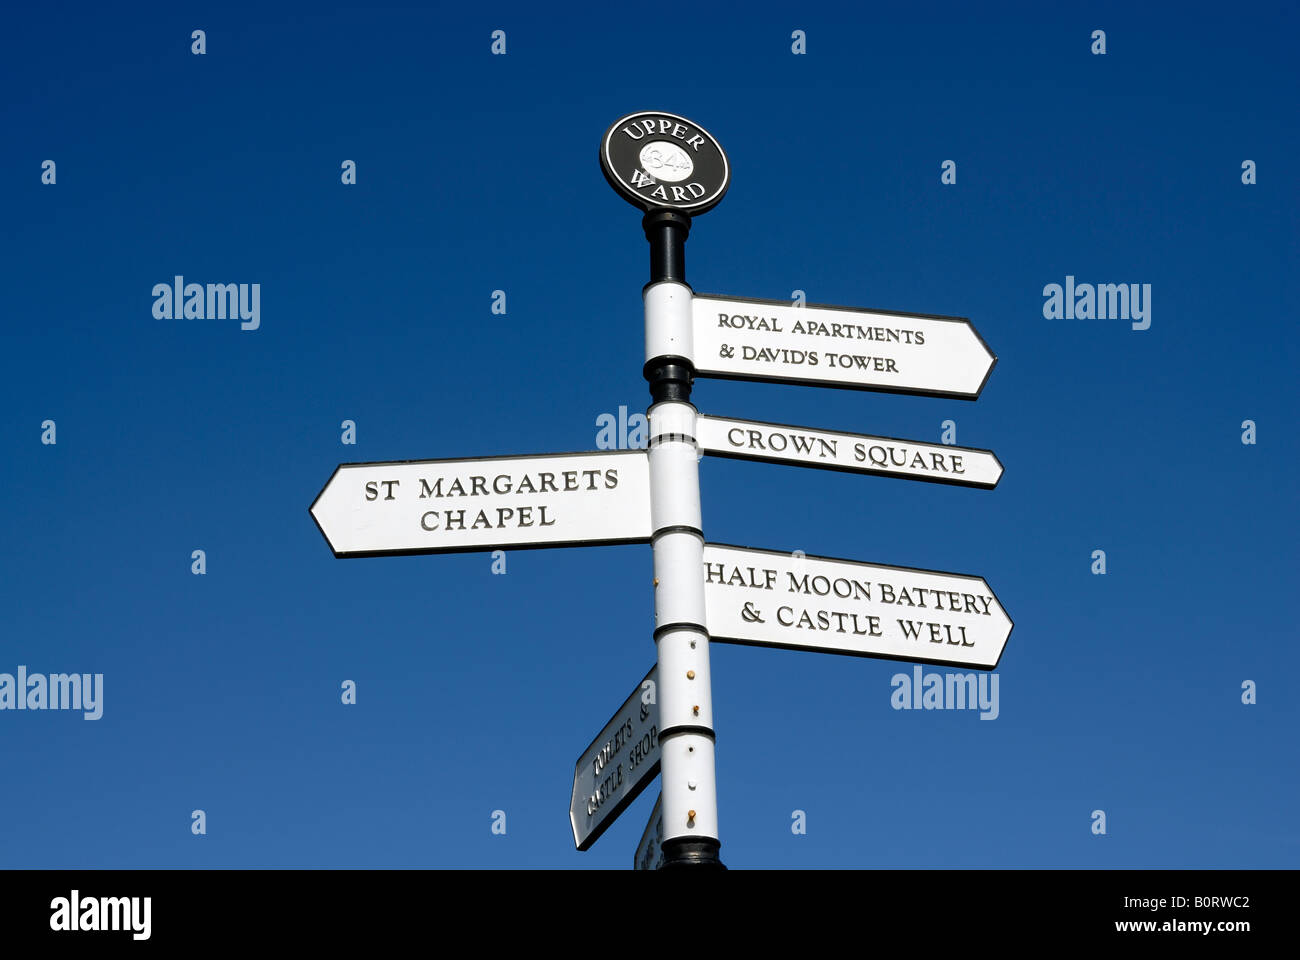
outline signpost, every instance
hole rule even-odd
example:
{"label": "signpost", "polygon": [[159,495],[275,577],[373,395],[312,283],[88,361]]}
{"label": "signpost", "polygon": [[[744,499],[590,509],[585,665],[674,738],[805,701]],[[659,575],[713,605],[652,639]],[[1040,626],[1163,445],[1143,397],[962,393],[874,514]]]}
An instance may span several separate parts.
{"label": "signpost", "polygon": [[659,870],[663,864],[663,856],[661,847],[663,834],[662,809],[662,795],[656,801],[634,856],[634,870]]}
{"label": "signpost", "polygon": [[810,305],[794,306],[790,302],[695,295],[692,304],[696,373],[708,377],[793,383],[975,400],[980,393],[997,359],[968,320],[962,318]]}
{"label": "signpost", "polygon": [[720,868],[709,650],[700,567],[704,545],[695,436],[697,411],[690,401],[694,375],[690,287],[685,283],[685,244],[693,215],[712,209],[730,185],[730,164],[717,139],[692,122],[672,113],[640,112],[618,119],[605,133],[600,150],[601,166],[609,183],[626,201],[646,211],[641,224],[650,247],[650,282],[642,289],[645,309],[645,375],[651,395],[648,449],[652,494],[651,518],[654,577],[655,640],[660,681],[659,690],[664,867],[689,865]]}
{"label": "signpost", "polygon": [[983,578],[707,543],[703,566],[709,634],[712,640],[991,670],[997,666],[1013,624]]}
{"label": "signpost", "polygon": [[996,487],[1004,469],[992,451],[945,445],[931,444],[803,427],[700,415],[697,419],[697,439],[703,452],[723,457],[802,465],[823,469],[898,477],[932,482],[988,488]]}
{"label": "signpost", "polygon": [[695,376],[793,383],[969,399],[978,397],[997,359],[967,319],[695,295],[685,279],[685,244],[694,216],[714,208],[730,187],[731,163],[711,133],[677,114],[642,110],[615,120],[602,139],[599,156],[603,176],[622,198],[644,212],[642,227],[650,247],[650,282],[643,288],[649,439],[646,450],[339,465],[309,510],[337,558],[650,542],[653,556],[655,665],[576,762],[569,819],[577,849],[587,850],[659,772],[662,790],[633,860],[640,870],[694,866],[720,868],[709,640],[990,669],[997,666],[1013,624],[983,578],[705,543],[700,510],[699,453],[984,488],[996,487],[1003,467],[991,451],[697,414],[691,398]]}
{"label": "signpost", "polygon": [[642,791],[660,770],[660,759],[656,665],[645,677],[579,758],[575,767],[570,810],[570,819],[577,850],[587,850],[617,817]]}
{"label": "signpost", "polygon": [[311,512],[336,557],[362,557],[545,547],[648,542],[650,535],[649,463],[641,450],[455,460],[436,460],[341,464],[311,506]]}

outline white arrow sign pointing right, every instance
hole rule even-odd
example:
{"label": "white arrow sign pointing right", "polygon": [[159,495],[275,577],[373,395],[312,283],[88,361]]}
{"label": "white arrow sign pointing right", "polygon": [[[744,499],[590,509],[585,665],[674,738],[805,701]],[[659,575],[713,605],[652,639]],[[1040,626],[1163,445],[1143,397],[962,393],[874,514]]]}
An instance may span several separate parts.
{"label": "white arrow sign pointing right", "polygon": [[851,388],[973,400],[979,395],[997,359],[967,319],[810,305],[796,308],[790,302],[695,295],[692,299],[695,369],[700,376]]}
{"label": "white arrow sign pointing right", "polygon": [[704,548],[705,605],[708,631],[712,640],[917,662],[991,669],[997,667],[1013,624],[985,581],[978,577],[707,543]]}
{"label": "white arrow sign pointing right", "polygon": [[824,469],[889,476],[940,483],[990,488],[995,487],[1003,474],[1003,466],[992,451],[753,421],[698,415],[695,436],[702,450],[716,456],[800,465]]}

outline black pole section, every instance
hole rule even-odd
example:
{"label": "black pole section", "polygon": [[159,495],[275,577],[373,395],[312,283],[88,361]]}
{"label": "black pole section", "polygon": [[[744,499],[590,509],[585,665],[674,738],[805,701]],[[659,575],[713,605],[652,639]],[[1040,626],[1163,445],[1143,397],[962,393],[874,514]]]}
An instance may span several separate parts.
{"label": "black pole section", "polygon": [[692,223],[688,216],[666,210],[656,210],[646,214],[643,219],[643,229],[650,244],[651,284],[663,280],[673,280],[685,283],[685,266],[684,245]]}
{"label": "black pole section", "polygon": [[[643,219],[643,228],[650,246],[650,285],[669,280],[686,284],[684,246],[691,224],[689,216],[665,210],[656,210],[646,214]],[[643,369],[654,404],[668,400],[689,403],[695,371],[691,360],[681,356],[661,355],[647,361]],[[661,869],[700,868],[719,870],[727,869],[719,857],[720,843],[716,838],[684,836],[665,840],[661,845],[664,861]]]}
{"label": "black pole section", "polygon": [[651,395],[654,403],[672,400],[690,403],[694,372],[692,364],[685,357],[661,356],[647,362],[643,369],[643,375],[648,382]]}

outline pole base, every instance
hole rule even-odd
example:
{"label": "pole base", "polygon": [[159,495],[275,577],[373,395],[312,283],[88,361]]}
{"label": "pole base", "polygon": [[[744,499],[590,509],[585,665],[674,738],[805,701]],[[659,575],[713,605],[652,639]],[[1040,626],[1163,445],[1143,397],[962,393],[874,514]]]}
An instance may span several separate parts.
{"label": "pole base", "polygon": [[664,841],[662,845],[664,861],[660,869],[664,870],[689,867],[723,870],[727,869],[719,859],[720,843],[717,839],[707,838],[677,838]]}

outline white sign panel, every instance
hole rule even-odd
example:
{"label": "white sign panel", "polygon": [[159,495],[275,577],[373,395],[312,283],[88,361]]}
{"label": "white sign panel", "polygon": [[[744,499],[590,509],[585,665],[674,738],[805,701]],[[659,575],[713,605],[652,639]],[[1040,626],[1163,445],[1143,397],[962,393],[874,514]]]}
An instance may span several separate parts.
{"label": "white sign panel", "polygon": [[662,793],[655,804],[636,851],[634,859],[634,870],[657,870],[662,867],[664,860],[661,843],[663,839],[662,804]]}
{"label": "white sign panel", "polygon": [[692,301],[695,366],[699,376],[784,382],[972,399],[978,396],[997,359],[967,319],[811,305],[796,307],[789,302],[696,295]]}
{"label": "white sign panel", "polygon": [[617,817],[642,791],[659,771],[660,755],[658,735],[657,665],[646,676],[580,757],[575,768],[570,815],[575,844],[578,850],[587,850]]}
{"label": "white sign panel", "polygon": [[996,486],[1003,472],[1002,465],[991,451],[937,444],[931,444],[786,425],[700,415],[697,419],[696,438],[704,452],[719,456],[807,466],[825,469],[899,477],[933,482],[991,488]]}
{"label": "white sign panel", "polygon": [[311,513],[337,558],[601,544],[649,542],[651,530],[648,460],[643,450],[454,460],[436,460],[341,464],[311,506]]}
{"label": "white sign panel", "polygon": [[708,631],[712,640],[993,670],[997,666],[1013,624],[983,578],[893,566],[887,566],[707,543],[704,549],[705,606]]}

